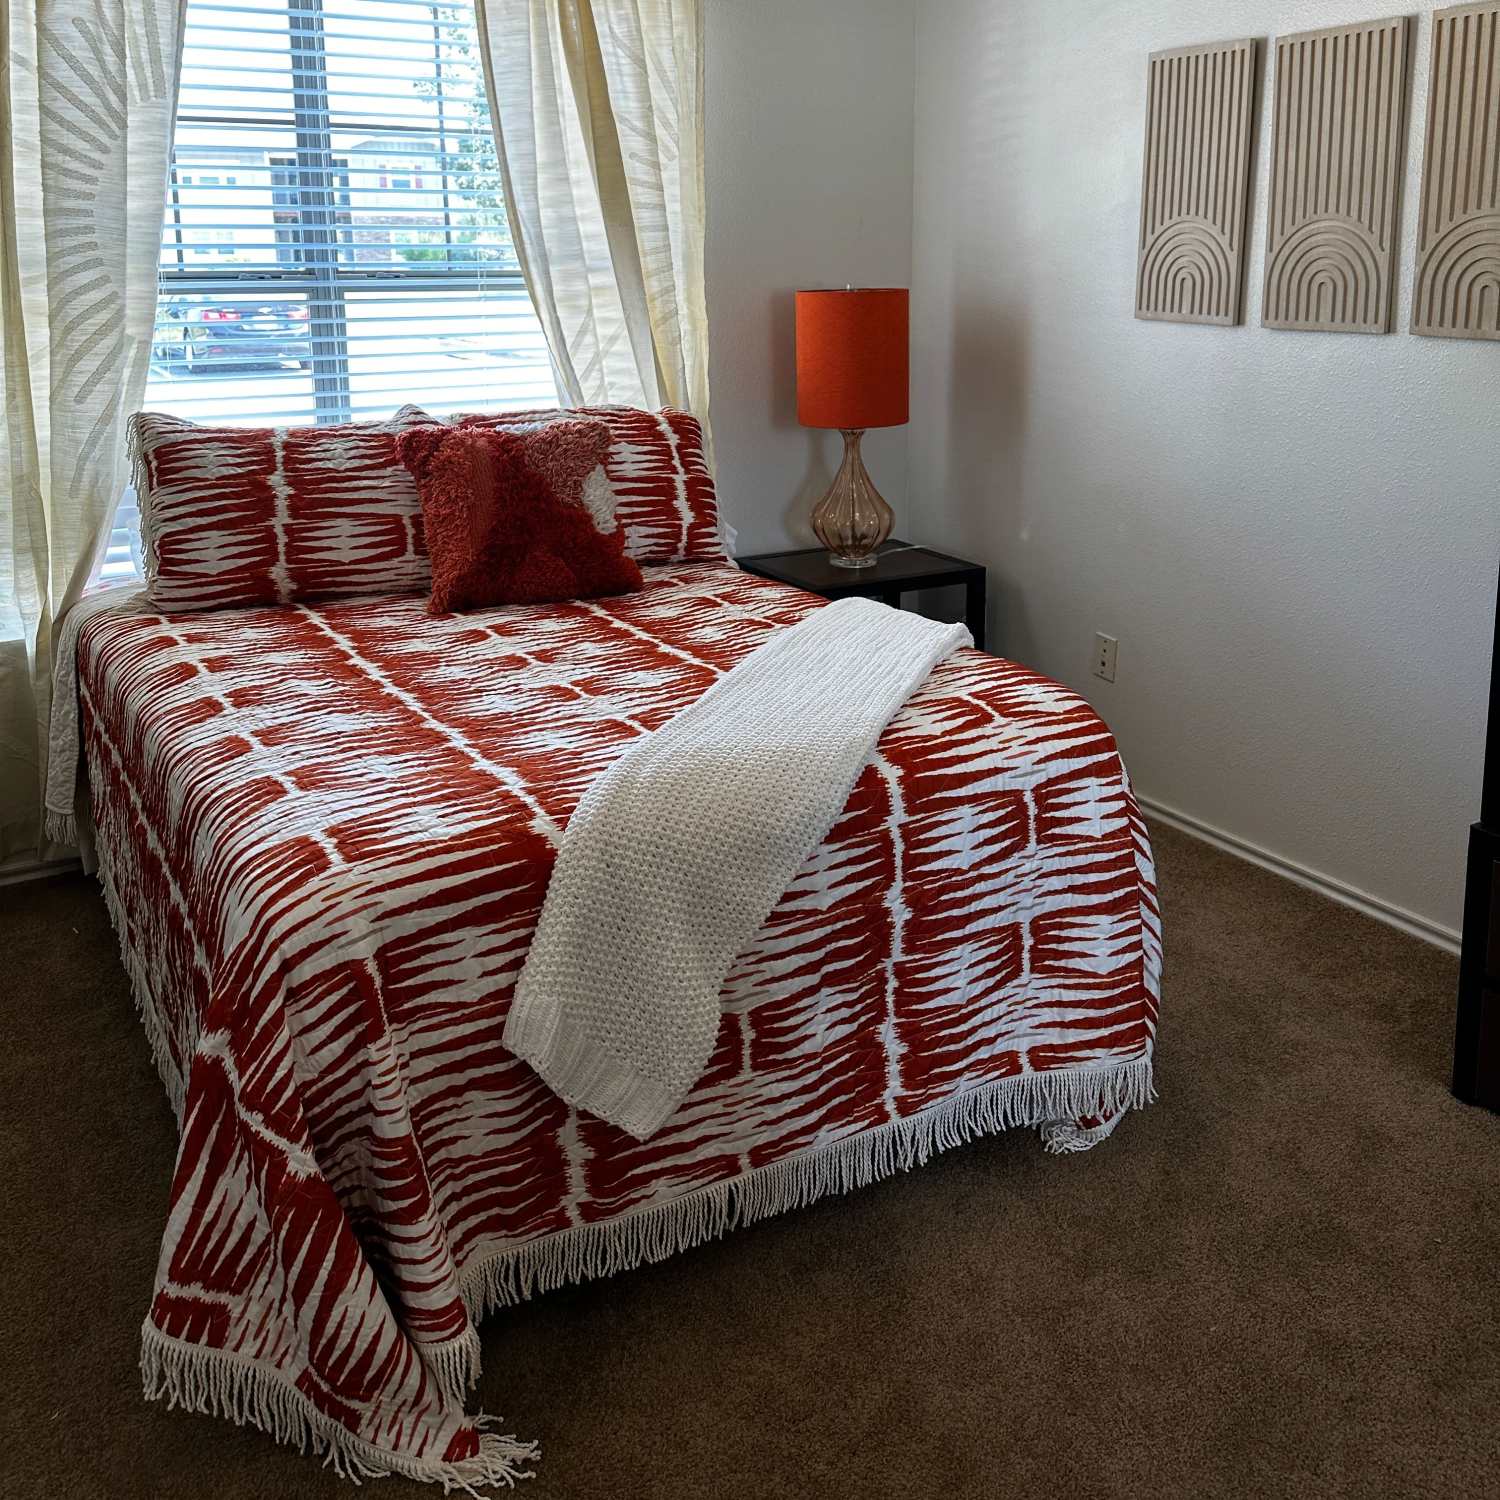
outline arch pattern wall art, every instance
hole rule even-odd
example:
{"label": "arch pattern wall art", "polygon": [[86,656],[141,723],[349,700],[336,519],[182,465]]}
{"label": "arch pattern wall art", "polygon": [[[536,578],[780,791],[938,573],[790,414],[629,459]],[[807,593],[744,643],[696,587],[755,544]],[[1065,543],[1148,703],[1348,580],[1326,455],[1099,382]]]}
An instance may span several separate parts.
{"label": "arch pattern wall art", "polygon": [[1135,312],[1137,318],[1223,325],[1240,323],[1251,149],[1256,101],[1257,41],[1250,39],[1153,53],[1149,61],[1147,111]]}
{"label": "arch pattern wall art", "polygon": [[1262,322],[1269,328],[1329,332],[1390,333],[1400,217],[1400,194],[1405,162],[1405,109],[1411,24],[1406,16],[1283,36],[1276,39],[1272,150]]}
{"label": "arch pattern wall art", "polygon": [[1418,335],[1500,340],[1500,3],[1490,2],[1441,10],[1434,14],[1423,186],[1419,225],[1411,331]]}

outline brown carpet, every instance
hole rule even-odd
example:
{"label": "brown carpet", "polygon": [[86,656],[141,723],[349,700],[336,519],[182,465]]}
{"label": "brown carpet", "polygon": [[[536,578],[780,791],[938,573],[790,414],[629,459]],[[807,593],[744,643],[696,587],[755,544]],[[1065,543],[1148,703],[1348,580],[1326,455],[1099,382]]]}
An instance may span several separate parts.
{"label": "brown carpet", "polygon": [[[1292,1497],[1494,1495],[1500,1485],[1500,1119],[1459,1105],[1446,1093],[1456,965],[1449,957],[1168,830],[1157,830],[1168,956],[1157,1104],[1085,1156],[1045,1157],[1032,1131],[972,1144],[910,1174],[736,1234],[665,1264],[545,1298],[487,1323],[482,1403],[545,1449],[532,1500],[791,1496]],[[349,1495],[333,1475],[256,1432],[142,1403],[135,1364],[173,1158],[174,1135],[96,890],[80,877],[0,890],[0,987],[4,1000],[5,1335],[0,1356],[0,1495],[211,1500]],[[384,1481],[377,1500],[431,1495],[427,1487]]]}

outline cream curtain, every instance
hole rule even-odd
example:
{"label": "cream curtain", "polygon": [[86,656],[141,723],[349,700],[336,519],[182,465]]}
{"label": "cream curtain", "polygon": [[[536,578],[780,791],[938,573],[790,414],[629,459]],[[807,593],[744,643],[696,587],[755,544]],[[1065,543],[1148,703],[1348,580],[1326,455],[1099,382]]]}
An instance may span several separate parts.
{"label": "cream curtain", "polygon": [[155,310],[159,243],[179,70],[184,0],[0,0],[0,354],[4,354],[0,429],[0,857],[38,851],[40,838],[55,627],[89,580],[125,481],[124,422],[144,394]]}
{"label": "cream curtain", "polygon": [[706,425],[708,413],[707,324],[704,289],[703,24],[701,0],[476,0],[479,33],[511,226],[525,276],[549,343],[560,388],[569,404],[671,405],[692,411]]}

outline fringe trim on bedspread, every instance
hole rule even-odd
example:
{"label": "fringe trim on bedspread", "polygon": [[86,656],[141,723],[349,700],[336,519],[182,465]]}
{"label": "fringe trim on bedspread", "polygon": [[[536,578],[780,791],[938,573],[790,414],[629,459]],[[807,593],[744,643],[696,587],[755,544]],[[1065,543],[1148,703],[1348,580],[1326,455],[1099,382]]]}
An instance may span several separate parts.
{"label": "fringe trim on bedspread", "polygon": [[480,1337],[471,1319],[471,1325],[462,1335],[438,1345],[417,1345],[424,1363],[433,1374],[447,1393],[462,1401],[467,1391],[477,1384],[480,1377],[482,1352]]}
{"label": "fringe trim on bedspread", "polygon": [[[1039,1125],[1049,1153],[1084,1151],[1109,1135],[1126,1110],[1144,1107],[1156,1098],[1150,1057],[1118,1065],[1020,1074],[967,1091],[917,1114],[865,1130],[827,1146],[813,1147],[733,1179],[710,1184],[662,1204],[638,1209],[617,1219],[575,1226],[526,1243],[481,1253],[460,1272],[460,1291],[472,1320],[567,1284],[598,1278],[664,1259],[738,1227],[848,1191],[921,1164],[935,1153],[1013,1126]],[[1087,1129],[1074,1123],[1080,1116],[1108,1116],[1101,1125]]]}
{"label": "fringe trim on bedspread", "polygon": [[50,843],[62,846],[75,846],[78,842],[78,829],[76,816],[72,813],[63,813],[49,809],[45,812],[44,823],[44,836]]}
{"label": "fringe trim on bedspread", "polygon": [[1086,1127],[1071,1121],[1050,1122],[1042,1127],[1046,1150],[1052,1154],[1066,1154],[1087,1151],[1110,1135],[1119,1121],[1119,1116],[1092,1127]]}
{"label": "fringe trim on bedspread", "polygon": [[136,610],[145,607],[145,597],[135,582],[103,586],[77,600],[54,626],[54,650],[52,674],[52,703],[49,717],[47,764],[44,792],[44,832],[55,843],[70,845],[79,843],[79,825],[75,815],[83,795],[83,771],[79,701],[78,646],[83,627],[95,614],[116,610]]}
{"label": "fringe trim on bedspread", "polygon": [[[1049,1152],[1083,1151],[1108,1136],[1125,1112],[1154,1101],[1152,1062],[1148,1057],[1124,1064],[1016,1075],[965,1092],[910,1117],[900,1118],[611,1221],[582,1225],[477,1258],[460,1275],[460,1290],[474,1325],[493,1310],[570,1283],[591,1279],[660,1260],[745,1225],[917,1166],[938,1152],[1013,1126],[1039,1125]],[[480,1446],[477,1456],[455,1463],[407,1458],[361,1440],[321,1411],[280,1374],[244,1355],[181,1342],[146,1321],[142,1329],[141,1368],[146,1398],[262,1428],[278,1440],[322,1455],[340,1476],[355,1481],[393,1473],[478,1497],[480,1487],[513,1486],[540,1457],[537,1445],[493,1433],[494,1418],[476,1417]],[[462,1337],[420,1352],[446,1391],[459,1399],[479,1376],[480,1342],[473,1326]],[[1103,1124],[1087,1128],[1074,1123],[1081,1116],[1104,1116]],[[150,1015],[148,988],[136,993],[143,1012]],[[132,984],[143,983],[132,966]]]}
{"label": "fringe trim on bedspread", "polygon": [[99,839],[97,846],[98,867],[96,873],[119,945],[122,963],[129,978],[133,1001],[180,1134],[185,1105],[186,1080],[179,1071],[168,1044],[145,965],[131,939],[129,922],[115,884],[115,859],[108,839]]}
{"label": "fringe trim on bedspread", "polygon": [[246,1356],[185,1343],[163,1333],[148,1321],[143,1328],[140,1364],[146,1398],[167,1400],[168,1405],[260,1427],[279,1441],[322,1456],[339,1476],[357,1482],[390,1474],[440,1484],[445,1494],[454,1491],[478,1498],[482,1487],[513,1486],[518,1480],[533,1477],[527,1466],[540,1458],[538,1446],[492,1430],[497,1419],[478,1416],[479,1450],[473,1457],[455,1462],[409,1458],[377,1447],[352,1434],[318,1408],[281,1375]]}

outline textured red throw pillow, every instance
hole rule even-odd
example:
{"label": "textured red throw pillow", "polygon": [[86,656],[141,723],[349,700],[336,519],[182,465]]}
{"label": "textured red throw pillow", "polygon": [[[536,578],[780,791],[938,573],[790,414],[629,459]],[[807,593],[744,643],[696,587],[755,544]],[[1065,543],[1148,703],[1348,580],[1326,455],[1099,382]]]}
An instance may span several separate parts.
{"label": "textured red throw pillow", "polygon": [[610,441],[608,429],[596,421],[559,422],[525,431],[475,427],[416,428],[398,439],[398,454],[417,482],[433,584],[428,610],[435,615],[478,606],[551,602],[631,592],[643,587],[639,565],[625,555],[623,533],[601,533],[583,502],[583,481],[601,463]]}

